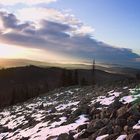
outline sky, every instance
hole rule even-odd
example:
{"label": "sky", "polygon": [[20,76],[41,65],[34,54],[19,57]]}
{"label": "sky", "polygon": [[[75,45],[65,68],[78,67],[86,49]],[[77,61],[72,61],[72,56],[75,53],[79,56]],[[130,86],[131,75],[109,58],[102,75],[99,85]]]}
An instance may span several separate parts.
{"label": "sky", "polygon": [[140,7],[139,9],[140,1],[138,0],[70,0],[21,0],[0,0],[0,58],[19,58],[35,60],[48,62],[67,63],[90,63],[94,59],[100,63],[116,64],[121,65],[135,67],[140,67],[140,38],[140,27],[139,29],[140,21]]}

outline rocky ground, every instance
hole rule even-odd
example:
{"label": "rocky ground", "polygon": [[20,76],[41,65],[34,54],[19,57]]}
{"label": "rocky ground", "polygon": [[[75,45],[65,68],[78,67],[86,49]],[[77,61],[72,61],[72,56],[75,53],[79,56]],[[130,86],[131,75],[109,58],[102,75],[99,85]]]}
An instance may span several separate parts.
{"label": "rocky ground", "polygon": [[140,88],[136,88],[136,84],[132,84],[125,86],[110,86],[106,87],[98,86],[90,87],[92,86],[80,87],[72,87],[57,89],[53,91],[36,98],[28,100],[27,102],[22,103],[9,107],[0,110],[0,140],[64,140],[126,140],[140,140],[140,106],[139,102],[140,92]]}

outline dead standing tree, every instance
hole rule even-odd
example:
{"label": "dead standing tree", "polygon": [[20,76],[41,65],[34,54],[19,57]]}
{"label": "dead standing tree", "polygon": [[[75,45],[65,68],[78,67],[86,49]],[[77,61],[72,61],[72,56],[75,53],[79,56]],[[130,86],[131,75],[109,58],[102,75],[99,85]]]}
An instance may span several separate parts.
{"label": "dead standing tree", "polygon": [[93,59],[92,70],[92,85],[95,85],[96,81],[95,80],[95,59]]}

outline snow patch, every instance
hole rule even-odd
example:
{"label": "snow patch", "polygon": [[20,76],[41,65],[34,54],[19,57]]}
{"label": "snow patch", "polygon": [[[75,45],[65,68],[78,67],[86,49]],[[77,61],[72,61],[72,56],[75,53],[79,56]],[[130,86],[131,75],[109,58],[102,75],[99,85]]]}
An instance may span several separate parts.
{"label": "snow patch", "polygon": [[134,99],[132,95],[128,95],[130,96],[125,96],[120,99],[120,101],[124,104],[130,103],[136,100],[135,97]]}
{"label": "snow patch", "polygon": [[133,129],[140,129],[140,119],[137,124],[133,126]]}
{"label": "snow patch", "polygon": [[115,140],[126,140],[124,139],[128,136],[126,135],[121,135]]}
{"label": "snow patch", "polygon": [[96,138],[96,140],[101,140],[109,136],[109,134],[105,134],[107,135],[103,135]]}
{"label": "snow patch", "polygon": [[77,106],[79,102],[80,101],[76,102],[70,102],[66,104],[61,104],[56,107],[56,108],[58,111],[63,110],[72,106]]}

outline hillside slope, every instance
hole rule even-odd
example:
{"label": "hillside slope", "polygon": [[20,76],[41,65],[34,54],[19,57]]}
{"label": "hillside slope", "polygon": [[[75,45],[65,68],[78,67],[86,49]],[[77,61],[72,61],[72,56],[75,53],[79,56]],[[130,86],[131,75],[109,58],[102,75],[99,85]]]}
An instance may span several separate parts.
{"label": "hillside slope", "polygon": [[0,139],[5,140],[47,140],[86,140],[140,140],[140,106],[139,102],[133,102],[137,101],[140,96],[140,89],[136,88],[136,84],[132,84],[130,85],[118,87],[117,85],[113,87],[103,87],[95,86],[94,88],[90,86],[84,87],[74,87],[64,88],[58,89],[33,99],[31,99],[26,102],[9,107],[4,109],[0,111]]}
{"label": "hillside slope", "polygon": [[[124,75],[108,73],[103,71],[97,70],[95,70],[95,74],[93,77],[92,72],[92,70],[81,70],[83,69],[75,70],[71,70],[59,68],[51,67],[53,68],[44,68],[33,66],[28,66],[24,67],[21,67],[5,69],[0,70],[0,107],[2,107],[27,100],[28,99],[39,95],[51,90],[53,90],[56,88],[69,86],[74,85],[88,85],[92,84],[94,78],[95,83],[98,84],[111,83],[121,81],[126,81],[129,77]],[[77,71],[77,75],[76,77],[76,73]]]}

